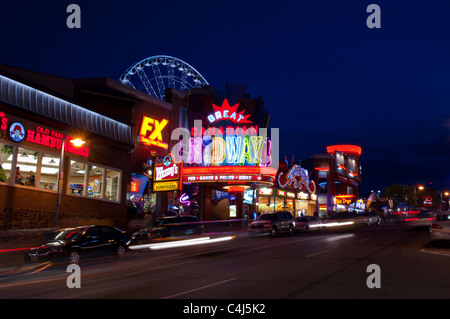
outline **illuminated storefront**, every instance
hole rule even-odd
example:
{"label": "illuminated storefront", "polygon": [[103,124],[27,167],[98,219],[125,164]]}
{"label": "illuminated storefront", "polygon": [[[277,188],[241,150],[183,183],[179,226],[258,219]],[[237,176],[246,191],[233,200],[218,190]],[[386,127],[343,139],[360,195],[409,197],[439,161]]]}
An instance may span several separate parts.
{"label": "illuminated storefront", "polygon": [[320,216],[324,215],[328,212],[334,211],[353,210],[362,211],[364,208],[359,199],[359,186],[361,182],[361,177],[362,171],[361,167],[360,156],[362,151],[360,147],[355,145],[334,145],[326,147],[327,152],[323,154],[314,154],[312,158],[302,161],[302,165],[308,168],[312,173],[312,180],[314,180],[317,186],[318,206]]}
{"label": "illuminated storefront", "polygon": [[[3,66],[0,70],[0,229],[35,228],[47,228],[57,226],[71,226],[90,223],[99,223],[115,225],[124,225],[126,221],[125,193],[127,188],[128,170],[124,165],[127,161],[132,145],[130,126],[106,116],[68,98],[62,98],[64,92],[77,89],[75,83],[71,80],[52,77],[54,85],[47,87],[48,75]],[[80,137],[86,142],[77,148],[69,141]],[[58,184],[60,188],[59,210],[56,216],[56,207]],[[61,154],[64,159],[61,164]]]}
{"label": "illuminated storefront", "polygon": [[316,200],[317,198],[315,194],[310,194],[306,192],[299,191],[295,192],[289,191],[273,187],[275,188],[262,188],[258,190],[258,198],[257,202],[258,208],[258,212],[262,213],[278,211],[289,211],[294,217],[298,217],[302,215],[309,215],[313,216],[315,212]]}
{"label": "illuminated storefront", "polygon": [[[203,88],[175,96],[175,102],[185,109],[185,130],[180,130],[180,139],[172,154],[177,162],[183,162],[183,171],[182,175],[183,189],[181,193],[188,202],[192,200],[197,203],[199,217],[203,220],[239,218],[245,218],[257,210],[252,194],[259,188],[272,186],[275,180],[277,170],[271,167],[271,138],[265,134],[268,122],[268,114],[263,108],[263,102],[259,99],[251,99],[245,94],[236,97],[233,93],[235,87],[229,86],[226,98],[219,96],[212,87]],[[196,104],[188,101],[202,101]]]}
{"label": "illuminated storefront", "polygon": [[258,213],[278,211],[289,211],[294,217],[298,217],[302,215],[314,215],[316,210],[316,205],[317,199],[315,182],[309,179],[309,174],[307,170],[296,164],[289,165],[286,161],[280,161],[279,169],[277,173],[275,182],[273,187],[269,188],[262,188],[257,191],[257,196]]}

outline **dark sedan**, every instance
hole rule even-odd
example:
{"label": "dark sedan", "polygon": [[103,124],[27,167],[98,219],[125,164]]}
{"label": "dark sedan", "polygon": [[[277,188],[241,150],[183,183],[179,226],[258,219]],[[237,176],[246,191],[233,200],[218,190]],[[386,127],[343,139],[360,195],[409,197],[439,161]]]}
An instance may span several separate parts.
{"label": "dark sedan", "polygon": [[67,261],[75,264],[79,262],[81,258],[112,254],[116,255],[120,257],[124,256],[130,240],[130,235],[126,232],[113,227],[100,225],[92,225],[90,226],[83,226],[72,228],[68,228],[60,230],[53,235],[45,244],[28,250],[25,256],[25,261],[43,261],[54,260]]}
{"label": "dark sedan", "polygon": [[132,234],[132,239],[133,243],[138,243],[149,239],[182,236],[186,236],[204,233],[204,227],[201,221],[197,217],[188,215],[181,215],[177,216],[170,216],[162,217],[158,219],[153,227],[149,227],[141,229],[137,231]]}

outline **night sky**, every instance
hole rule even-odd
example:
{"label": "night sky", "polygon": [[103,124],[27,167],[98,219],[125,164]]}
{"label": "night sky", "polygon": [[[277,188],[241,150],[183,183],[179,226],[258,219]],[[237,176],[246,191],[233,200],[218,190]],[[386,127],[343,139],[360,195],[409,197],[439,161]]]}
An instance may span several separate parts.
{"label": "night sky", "polygon": [[[186,61],[201,73],[212,86],[223,91],[227,82],[245,85],[251,97],[263,97],[267,109],[271,114],[269,127],[280,128],[281,137],[280,156],[300,160],[325,151],[328,144],[355,144],[362,147],[362,195],[394,183],[412,184],[417,183],[440,189],[450,189],[450,25],[448,21],[450,1],[380,1],[344,0],[278,1],[218,0],[196,1],[21,1],[3,1],[0,5],[0,63],[70,78],[107,77],[117,79],[128,67],[145,58],[156,55],[170,55]],[[71,2],[81,6],[81,29],[68,29],[66,8]],[[368,29],[366,7],[373,2],[381,7],[381,29]]]}

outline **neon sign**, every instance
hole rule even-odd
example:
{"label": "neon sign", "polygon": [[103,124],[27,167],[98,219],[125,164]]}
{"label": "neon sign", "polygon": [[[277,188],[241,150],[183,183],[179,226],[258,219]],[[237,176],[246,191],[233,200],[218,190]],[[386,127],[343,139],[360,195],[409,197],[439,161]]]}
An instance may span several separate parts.
{"label": "neon sign", "polygon": [[182,168],[182,163],[176,163],[174,162],[171,154],[167,154],[163,159],[161,163],[155,163],[154,168],[154,174],[153,191],[163,191],[178,190],[181,188]]}
{"label": "neon sign", "polygon": [[[168,123],[169,121],[163,118],[161,121],[145,116],[143,116],[139,133],[139,141],[146,145],[151,146],[155,146],[160,147],[166,149],[168,148],[168,144],[162,142],[162,131]],[[150,131],[150,134],[147,138],[147,136]]]}
{"label": "neon sign", "polygon": [[221,107],[214,104],[212,104],[214,111],[214,113],[208,115],[207,118],[210,123],[214,123],[219,121],[228,120],[234,123],[238,124],[247,123],[252,123],[248,119],[249,115],[244,115],[244,110],[238,113],[237,111],[239,103],[235,104],[234,106],[230,106],[226,98]]}
{"label": "neon sign", "polygon": [[[61,150],[64,134],[41,126],[36,126],[35,130],[29,129],[25,129],[24,125],[18,122],[15,122],[10,125],[9,135],[16,142],[20,142],[24,140],[28,142],[56,149],[57,150]],[[65,143],[64,151],[81,156],[88,157],[89,155],[89,147],[82,146],[78,147],[74,147],[71,143]],[[3,111],[0,111],[0,129],[5,130],[7,129],[8,119]],[[68,141],[72,140],[72,137],[65,135]]]}
{"label": "neon sign", "polygon": [[189,139],[187,162],[189,164],[203,164],[204,166],[213,165],[252,165],[267,166],[271,164],[271,142],[267,137],[264,141],[263,136],[251,136],[247,135],[241,136],[234,135],[222,137],[212,137],[206,134],[203,138],[199,137]]}
{"label": "neon sign", "polygon": [[310,193],[315,193],[316,189],[315,182],[309,179],[308,171],[302,168],[298,165],[293,165],[287,172],[279,171],[277,178],[277,183],[279,187],[283,188],[287,187],[300,188],[300,189],[304,187]]}
{"label": "neon sign", "polygon": [[[32,143],[41,145],[60,150],[62,145],[63,133],[58,132],[38,126],[33,130],[27,129],[26,141]],[[89,147],[82,146],[78,147],[74,147],[71,143],[65,143],[64,151],[70,153],[87,157],[89,156]],[[72,139],[69,135],[65,137],[69,141]]]}

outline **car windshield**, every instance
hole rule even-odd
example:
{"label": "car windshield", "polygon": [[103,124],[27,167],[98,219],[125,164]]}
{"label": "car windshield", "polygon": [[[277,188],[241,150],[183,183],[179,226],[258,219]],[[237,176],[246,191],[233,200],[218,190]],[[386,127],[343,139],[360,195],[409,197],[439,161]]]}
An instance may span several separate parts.
{"label": "car windshield", "polygon": [[77,238],[88,228],[82,227],[78,228],[71,228],[65,229],[55,234],[55,236],[51,239],[54,240],[73,240]]}
{"label": "car windshield", "polygon": [[259,218],[258,220],[276,220],[276,214],[262,214]]}

